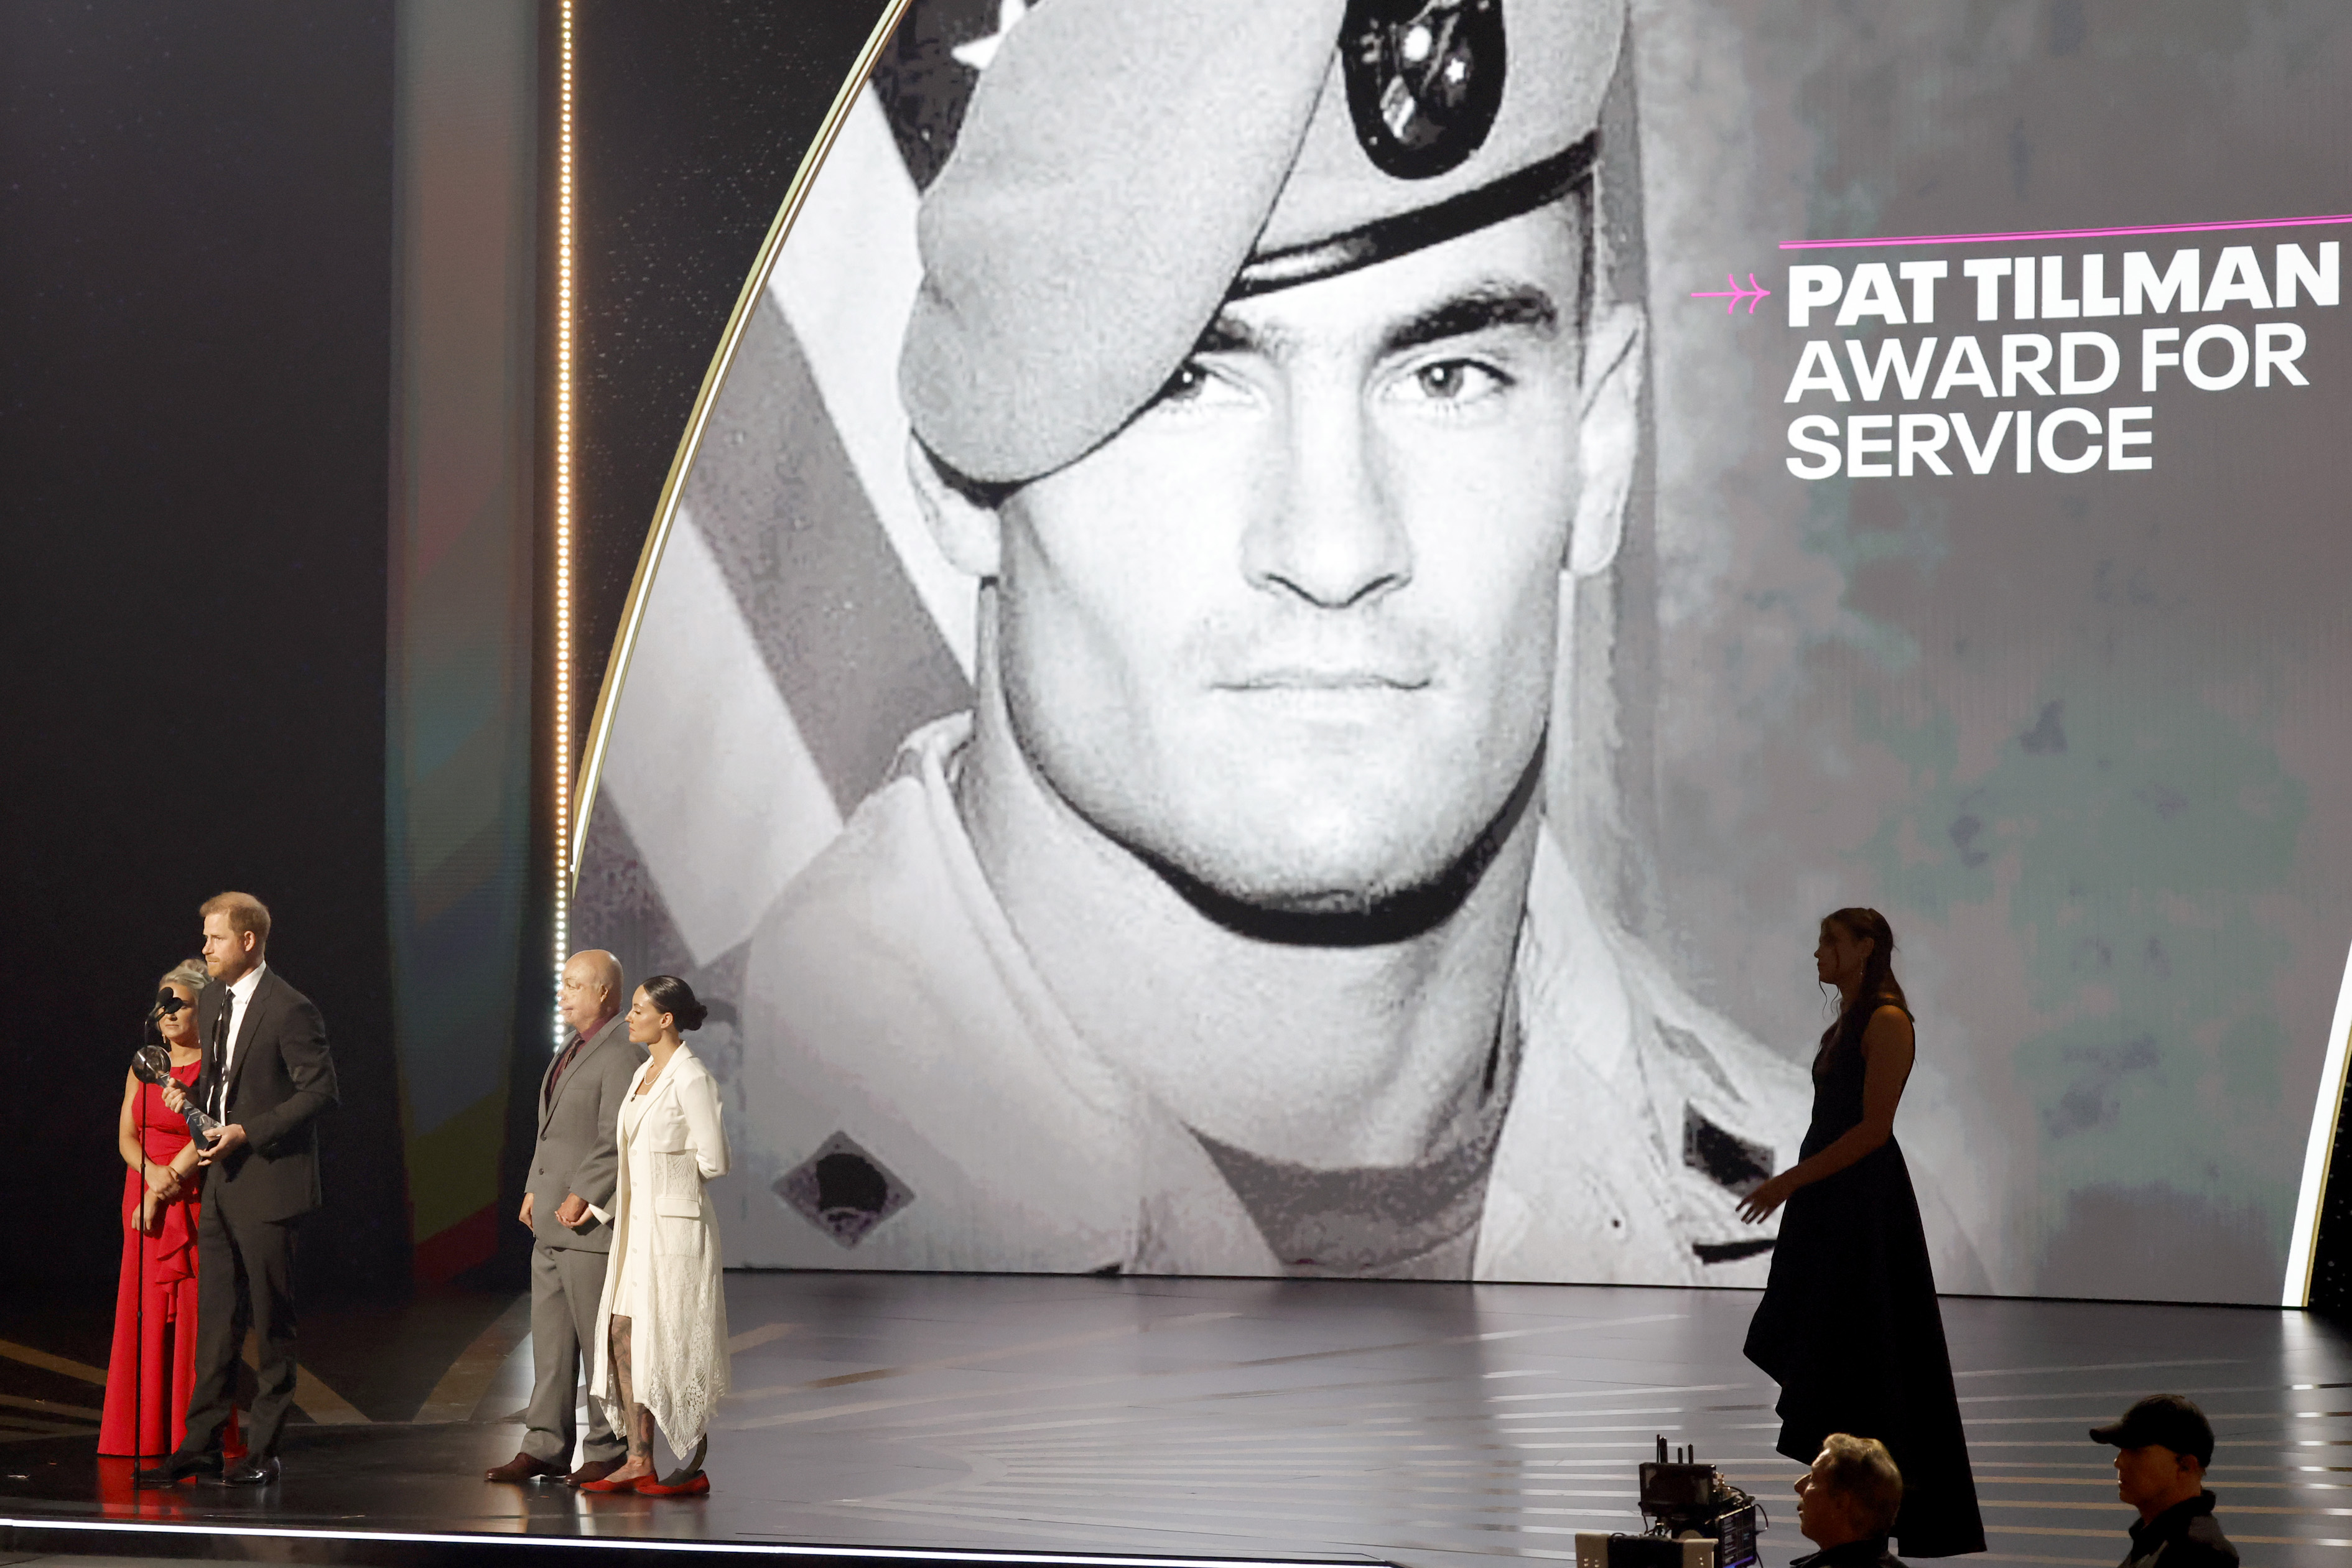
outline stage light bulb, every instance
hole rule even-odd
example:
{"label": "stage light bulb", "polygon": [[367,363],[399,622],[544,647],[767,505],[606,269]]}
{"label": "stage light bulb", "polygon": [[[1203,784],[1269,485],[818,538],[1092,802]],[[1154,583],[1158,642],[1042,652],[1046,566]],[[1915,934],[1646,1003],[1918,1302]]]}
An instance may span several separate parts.
{"label": "stage light bulb", "polygon": [[[573,369],[573,181],[574,0],[561,0],[560,20],[556,358],[555,361],[557,426],[554,482],[555,583],[554,590],[554,822],[555,881],[552,909],[553,964],[558,988],[569,945],[569,917],[572,760],[572,459],[571,417]],[[552,1048],[560,1048],[569,1036],[558,1006],[552,1023]]]}

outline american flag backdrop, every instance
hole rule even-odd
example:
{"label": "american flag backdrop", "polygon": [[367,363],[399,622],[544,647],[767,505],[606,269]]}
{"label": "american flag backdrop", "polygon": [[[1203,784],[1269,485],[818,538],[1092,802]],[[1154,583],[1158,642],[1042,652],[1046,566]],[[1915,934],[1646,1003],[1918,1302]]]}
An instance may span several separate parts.
{"label": "american flag backdrop", "polygon": [[769,903],[883,776],[900,740],[919,723],[969,706],[976,587],[939,555],[904,473],[908,426],[895,387],[898,344],[919,279],[913,225],[919,194],[950,147],[953,126],[995,38],[1024,9],[989,2],[914,6],[846,120],[757,299],[680,498],[611,724],[582,859],[574,919],[582,939],[611,946],[635,974],[666,967],[691,975],[722,967]]}
{"label": "american flag backdrop", "polygon": [[[968,98],[998,38],[1026,12],[1023,0],[940,0],[911,6],[850,111],[755,301],[678,499],[610,721],[581,852],[572,915],[575,946],[612,949],[632,979],[665,970],[687,977],[711,1008],[694,1046],[723,1084],[734,1083],[742,1047],[736,1008],[746,942],[760,915],[885,775],[900,741],[921,722],[970,706],[977,586],[939,554],[904,470],[908,428],[895,383],[898,345],[919,278],[914,220],[920,192],[944,162]],[[722,1183],[721,1213],[762,1201],[773,1164],[738,1117],[739,1174]]]}

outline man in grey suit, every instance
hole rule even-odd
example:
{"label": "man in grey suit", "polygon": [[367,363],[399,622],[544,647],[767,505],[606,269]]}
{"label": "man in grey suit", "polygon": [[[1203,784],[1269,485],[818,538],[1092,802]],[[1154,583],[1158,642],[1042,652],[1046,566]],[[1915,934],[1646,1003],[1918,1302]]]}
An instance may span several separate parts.
{"label": "man in grey suit", "polygon": [[574,1441],[576,1391],[583,1347],[593,1336],[612,1242],[608,1214],[617,1183],[616,1122],[631,1080],[647,1052],[626,1037],[622,967],[611,953],[591,950],[568,959],[559,987],[559,1012],[574,1035],[542,1076],[538,1136],[520,1221],[533,1230],[531,1330],[535,1378],[522,1448],[511,1461],[485,1472],[487,1479],[505,1483],[558,1478],[572,1484],[601,1479],[625,1459],[625,1443],[593,1400],[580,1467],[566,1473]]}

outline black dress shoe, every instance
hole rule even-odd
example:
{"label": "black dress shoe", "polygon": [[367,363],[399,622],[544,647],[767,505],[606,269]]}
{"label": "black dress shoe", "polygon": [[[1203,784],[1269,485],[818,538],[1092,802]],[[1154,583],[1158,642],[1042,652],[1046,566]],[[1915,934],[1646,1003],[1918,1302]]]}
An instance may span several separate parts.
{"label": "black dress shoe", "polygon": [[256,1487],[276,1484],[280,1479],[279,1460],[274,1456],[253,1456],[223,1473],[218,1484],[227,1487]]}
{"label": "black dress shoe", "polygon": [[189,1456],[174,1453],[157,1467],[140,1470],[136,1473],[134,1484],[141,1488],[159,1488],[171,1486],[184,1479],[201,1474],[210,1477],[219,1477],[224,1466],[218,1454]]}

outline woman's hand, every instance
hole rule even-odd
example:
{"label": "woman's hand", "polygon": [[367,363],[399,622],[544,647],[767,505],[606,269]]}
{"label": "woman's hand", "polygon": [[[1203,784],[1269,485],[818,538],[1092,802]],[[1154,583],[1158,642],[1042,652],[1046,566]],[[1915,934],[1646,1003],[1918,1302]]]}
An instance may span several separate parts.
{"label": "woman's hand", "polygon": [[183,1185],[180,1176],[172,1167],[150,1162],[145,1167],[144,1179],[149,1193],[159,1202],[175,1201],[182,1194]]}
{"label": "woman's hand", "polygon": [[175,1082],[162,1086],[161,1096],[169,1110],[177,1114],[184,1114],[191,1103],[181,1085]]}
{"label": "woman's hand", "polygon": [[1792,1173],[1785,1171],[1768,1179],[1753,1189],[1742,1201],[1738,1211],[1741,1218],[1749,1223],[1759,1223],[1773,1214],[1799,1187],[1790,1178]]}

